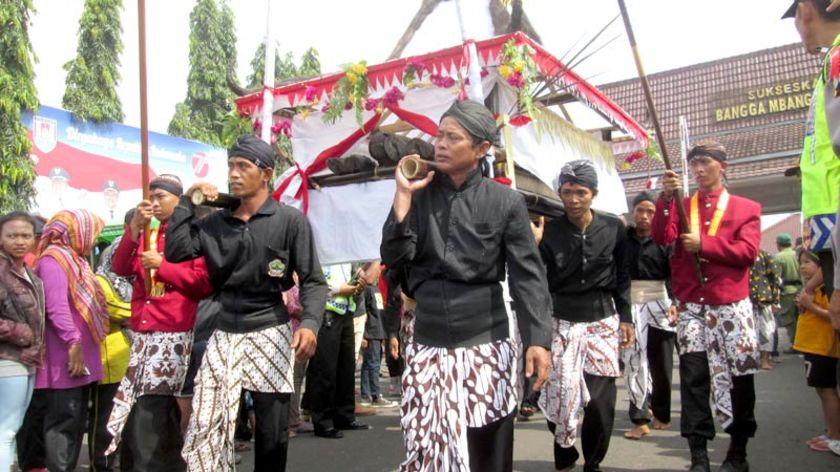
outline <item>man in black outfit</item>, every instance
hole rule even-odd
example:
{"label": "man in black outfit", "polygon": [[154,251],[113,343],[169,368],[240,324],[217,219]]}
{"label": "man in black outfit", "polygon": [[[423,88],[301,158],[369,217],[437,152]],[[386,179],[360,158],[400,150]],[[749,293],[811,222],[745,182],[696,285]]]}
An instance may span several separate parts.
{"label": "man in black outfit", "polygon": [[580,417],[583,412],[581,438],[586,472],[600,471],[600,463],[606,455],[613,427],[616,396],[615,378],[619,376],[619,345],[626,349],[634,340],[629,292],[630,280],[626,265],[626,231],[622,221],[614,216],[593,211],[590,206],[597,193],[597,174],[591,162],[577,159],[565,165],[561,171],[559,192],[566,213],[546,224],[540,246],[540,251],[547,270],[548,283],[553,303],[554,335],[552,346],[553,370],[538,402],[554,435],[555,468],[560,471],[572,470],[579,455],[574,446]]}
{"label": "man in black outfit", "polygon": [[[234,469],[233,432],[241,389],[251,391],[256,414],[255,471],[285,471],[288,440],[288,416],[290,397],[293,390],[293,355],[302,361],[315,353],[317,331],[321,323],[327,292],[309,225],[303,213],[270,199],[269,183],[273,175],[274,152],[268,144],[251,135],[244,135],[229,149],[228,172],[231,193],[241,201],[235,208],[227,208],[198,220],[190,196],[198,189],[212,202],[219,196],[216,187],[207,183],[197,183],[182,198],[171,219],[166,235],[165,259],[177,262],[204,255],[212,286],[221,306],[215,330],[209,340],[196,383],[193,407],[183,452],[189,471]],[[300,328],[293,335],[281,293],[294,285],[292,274],[297,273],[302,308]]]}
{"label": "man in black outfit", "polygon": [[[549,303],[545,277],[531,230],[523,197],[510,189],[483,176],[480,164],[493,145],[499,146],[499,135],[492,113],[483,105],[470,101],[457,102],[442,116],[435,144],[436,171],[419,180],[409,181],[399,170],[396,176],[397,184],[392,211],[383,228],[382,261],[390,270],[407,271],[405,294],[416,301],[416,307],[405,309],[405,371],[402,377],[403,395],[401,409],[406,459],[401,466],[401,471],[468,470],[487,472],[513,470],[513,421],[518,398],[519,345],[511,328],[501,284],[507,276],[525,355],[527,375],[539,372],[538,389],[548,371]],[[413,310],[413,321],[407,319]]]}

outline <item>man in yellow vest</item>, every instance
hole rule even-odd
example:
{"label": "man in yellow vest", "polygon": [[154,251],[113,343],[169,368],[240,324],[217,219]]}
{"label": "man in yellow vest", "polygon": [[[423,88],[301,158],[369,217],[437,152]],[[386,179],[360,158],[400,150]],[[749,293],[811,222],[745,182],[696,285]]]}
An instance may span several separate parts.
{"label": "man in yellow vest", "polygon": [[830,48],[818,77],[809,113],[800,166],[802,181],[802,210],[804,217],[809,219],[810,250],[819,255],[826,291],[830,293],[835,289],[834,272],[834,259],[831,249],[831,234],[836,223],[836,216],[840,194],[840,161],[834,151],[826,111],[826,102],[836,96],[836,81],[834,63],[840,66],[840,57],[837,47],[840,43],[840,9],[827,10],[831,5],[831,0],[795,0],[782,17],[793,18],[806,52],[821,55],[823,48]]}

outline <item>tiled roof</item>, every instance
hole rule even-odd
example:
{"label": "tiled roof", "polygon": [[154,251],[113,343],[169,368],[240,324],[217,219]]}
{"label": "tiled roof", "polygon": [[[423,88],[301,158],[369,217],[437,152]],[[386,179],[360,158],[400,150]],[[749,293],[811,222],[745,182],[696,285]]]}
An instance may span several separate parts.
{"label": "tiled roof", "polygon": [[[718,140],[726,146],[731,164],[729,178],[745,178],[783,171],[795,163],[801,148],[808,109],[803,100],[820,66],[819,58],[805,54],[800,44],[796,43],[654,74],[648,77],[672,162],[680,170],[679,131],[679,115],[686,116],[691,141],[709,137]],[[632,79],[599,86],[602,91],[644,126],[653,129],[639,80]],[[638,191],[644,184],[648,172],[657,173],[665,167],[660,161],[641,159],[634,162],[630,168],[621,170],[628,192]],[[740,111],[751,104],[756,116],[730,120],[725,113],[734,106]],[[794,110],[770,112],[770,101],[794,99]],[[755,156],[766,156],[767,160],[754,162]],[[620,164],[625,156],[617,156],[616,162]],[[766,113],[759,113],[759,102]]]}
{"label": "tiled roof", "polygon": [[775,240],[776,236],[781,233],[787,233],[795,239],[800,236],[802,232],[801,217],[801,213],[793,213],[784,219],[769,227],[762,231],[760,248],[772,254],[778,253]]}

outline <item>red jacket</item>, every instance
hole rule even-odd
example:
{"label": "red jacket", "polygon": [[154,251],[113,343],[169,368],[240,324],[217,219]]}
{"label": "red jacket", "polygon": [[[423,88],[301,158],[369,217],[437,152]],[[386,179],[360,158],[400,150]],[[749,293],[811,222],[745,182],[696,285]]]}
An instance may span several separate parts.
{"label": "red jacket", "polygon": [[[715,236],[709,236],[707,232],[716,208],[722,189],[707,194],[700,192],[698,205],[701,233],[700,267],[705,281],[701,286],[695,270],[694,255],[686,251],[678,240],[679,230],[679,219],[675,199],[666,205],[662,196],[658,199],[652,227],[653,237],[658,244],[666,245],[676,241],[671,261],[673,293],[680,302],[716,305],[733,303],[749,296],[749,272],[758,254],[761,234],[760,218],[761,206],[757,202],[730,194],[730,198],[719,228]],[[690,219],[690,196],[684,199],[686,214]]]}
{"label": "red jacket", "polygon": [[[180,263],[172,263],[164,259],[156,274],[156,279],[165,284],[165,294],[159,297],[147,297],[145,287],[145,270],[141,267],[139,254],[143,252],[142,240],[137,242],[132,241],[130,230],[126,230],[114,254],[112,261],[112,270],[118,275],[126,277],[135,276],[131,304],[132,313],[129,325],[132,330],[140,332],[181,332],[193,330],[198,302],[209,295],[212,291],[206,266],[203,257]],[[156,249],[162,256],[165,246],[165,225],[161,225],[158,232]]]}

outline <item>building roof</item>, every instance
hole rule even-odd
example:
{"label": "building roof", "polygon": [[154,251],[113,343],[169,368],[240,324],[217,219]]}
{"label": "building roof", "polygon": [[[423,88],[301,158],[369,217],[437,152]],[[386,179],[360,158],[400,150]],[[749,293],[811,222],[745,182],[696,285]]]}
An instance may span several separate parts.
{"label": "building roof", "polygon": [[802,234],[801,213],[793,213],[782,220],[763,230],[761,236],[760,249],[764,250],[772,254],[777,253],[776,237],[781,233],[786,233],[792,236],[794,240]]}
{"label": "building roof", "polygon": [[[648,77],[670,157],[675,167],[680,170],[679,115],[686,117],[691,142],[705,138],[716,139],[726,146],[730,163],[729,178],[746,178],[779,173],[796,164],[801,148],[813,82],[820,65],[819,58],[805,54],[801,44],[795,43],[653,74]],[[603,85],[598,88],[649,130],[653,128],[638,78]],[[643,188],[649,172],[655,176],[665,168],[662,162],[649,159],[640,159],[620,170],[628,192],[632,193]],[[617,156],[617,162],[622,162],[625,156]]]}

